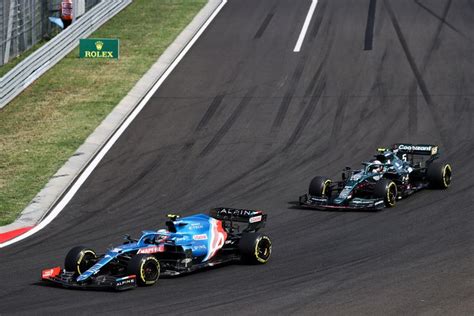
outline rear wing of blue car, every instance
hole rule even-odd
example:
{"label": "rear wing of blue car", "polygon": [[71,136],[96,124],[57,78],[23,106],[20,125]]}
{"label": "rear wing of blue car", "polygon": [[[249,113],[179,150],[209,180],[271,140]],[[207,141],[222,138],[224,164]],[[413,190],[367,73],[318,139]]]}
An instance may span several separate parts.
{"label": "rear wing of blue car", "polygon": [[233,208],[220,207],[218,208],[214,208],[210,210],[209,215],[214,218],[224,221],[246,223],[250,224],[246,230],[257,230],[264,227],[267,218],[267,214],[260,210],[237,209]]}

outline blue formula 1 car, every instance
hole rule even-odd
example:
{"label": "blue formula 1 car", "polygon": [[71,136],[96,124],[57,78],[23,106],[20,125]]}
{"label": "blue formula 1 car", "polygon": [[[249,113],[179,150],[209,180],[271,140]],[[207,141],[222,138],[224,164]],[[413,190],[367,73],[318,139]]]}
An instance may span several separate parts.
{"label": "blue formula 1 car", "polygon": [[385,207],[394,207],[397,199],[401,199],[427,187],[445,189],[451,184],[452,168],[450,164],[439,161],[438,146],[430,145],[394,144],[391,149],[379,148],[375,159],[363,163],[363,168],[359,170],[352,170],[346,166],[342,174],[342,181],[334,182],[326,177],[317,176],[311,181],[308,194],[299,197],[299,205],[307,208],[322,209],[379,210]]}
{"label": "blue formula 1 car", "polygon": [[89,248],[81,246],[72,248],[66,256],[64,269],[58,267],[42,270],[42,280],[68,288],[91,289],[103,289],[124,290],[133,288],[139,285],[152,285],[156,283],[160,276],[173,276],[228,262],[241,261],[252,264],[264,264],[269,260],[272,248],[271,239],[266,235],[258,232],[265,224],[267,216],[261,211],[226,208],[215,208],[210,211],[210,215],[199,214],[181,218],[176,215],[168,215],[169,219],[166,223],[167,228],[156,231],[144,231],[141,237],[137,240],[132,239],[127,234],[125,243],[109,250],[105,254],[97,255],[95,251]]}

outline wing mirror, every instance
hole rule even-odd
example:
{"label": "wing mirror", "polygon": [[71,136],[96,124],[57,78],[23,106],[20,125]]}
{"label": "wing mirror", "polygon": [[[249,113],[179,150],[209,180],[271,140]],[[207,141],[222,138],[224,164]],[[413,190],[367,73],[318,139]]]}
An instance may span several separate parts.
{"label": "wing mirror", "polygon": [[131,243],[136,242],[136,240],[132,239],[130,235],[126,234],[124,235],[124,239]]}

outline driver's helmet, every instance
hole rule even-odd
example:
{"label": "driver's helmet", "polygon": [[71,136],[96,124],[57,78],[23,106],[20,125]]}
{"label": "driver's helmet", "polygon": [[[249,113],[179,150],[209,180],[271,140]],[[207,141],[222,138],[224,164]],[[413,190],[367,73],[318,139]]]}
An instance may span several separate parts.
{"label": "driver's helmet", "polygon": [[382,173],[383,171],[383,166],[382,162],[378,160],[374,160],[370,166],[369,167],[369,171],[373,173]]}

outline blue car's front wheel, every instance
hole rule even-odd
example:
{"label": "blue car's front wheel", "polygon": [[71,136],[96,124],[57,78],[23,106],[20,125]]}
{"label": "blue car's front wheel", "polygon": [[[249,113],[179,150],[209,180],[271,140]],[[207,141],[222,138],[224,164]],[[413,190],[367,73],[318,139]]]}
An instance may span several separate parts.
{"label": "blue car's front wheel", "polygon": [[71,272],[75,272],[75,274],[80,275],[86,271],[95,264],[97,260],[97,256],[94,250],[83,246],[78,246],[71,249],[66,256],[65,261],[65,270]]}
{"label": "blue car's front wheel", "polygon": [[157,258],[152,255],[138,254],[132,258],[128,264],[127,269],[128,274],[132,275],[136,275],[137,283],[140,285],[147,286],[155,284],[158,280],[160,275],[160,264]]}

